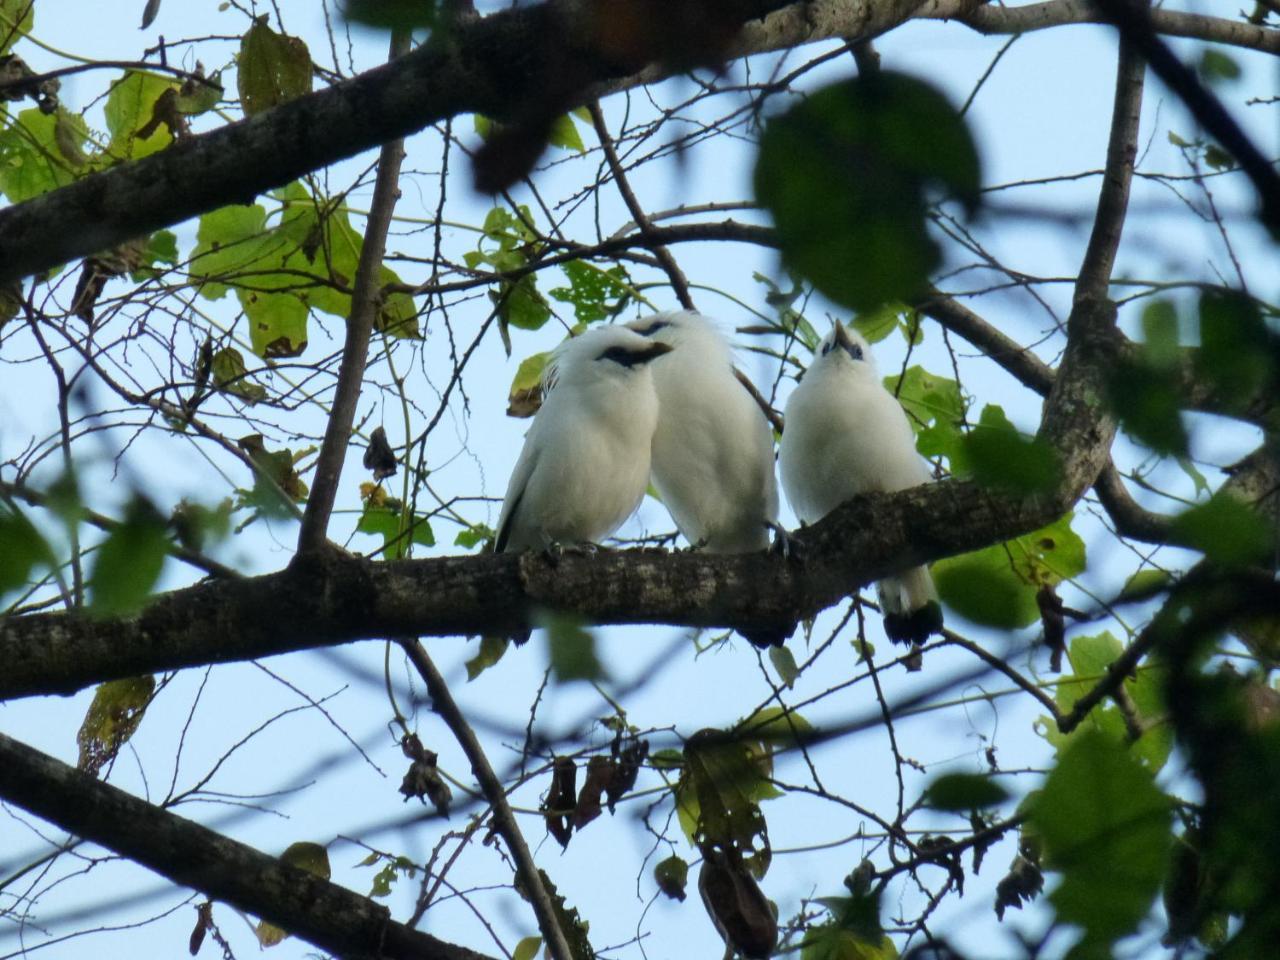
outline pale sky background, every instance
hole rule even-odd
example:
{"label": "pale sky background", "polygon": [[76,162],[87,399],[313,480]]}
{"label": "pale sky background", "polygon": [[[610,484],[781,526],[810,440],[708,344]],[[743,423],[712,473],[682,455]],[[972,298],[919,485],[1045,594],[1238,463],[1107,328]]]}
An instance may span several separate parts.
{"label": "pale sky background", "polygon": [[[335,881],[367,893],[374,870],[356,866],[366,853],[352,839],[423,862],[446,830],[462,830],[467,815],[404,825],[419,810],[396,793],[405,763],[386,728],[382,643],[181,673],[155,702],[110,781],[143,797],[193,785],[238,741],[285,710],[308,707],[272,675],[324,702],[328,720],[305,708],[281,716],[222,765],[208,787],[229,796],[176,810],[270,853],[300,839],[328,843]],[[967,114],[981,149],[988,186],[1098,169],[1104,157],[1114,75],[1114,38],[1107,28],[1080,26],[1027,35],[1009,48]],[[602,954],[653,959],[721,956],[720,943],[692,887],[683,905],[654,897],[651,866],[670,852],[696,858],[672,825],[673,848],[636,828],[653,794],[636,798],[592,824],[562,854],[530,811],[521,822],[540,863],[591,925],[592,942]],[[681,631],[661,627],[600,630],[600,651],[618,687],[658,666],[644,687],[623,697],[631,721],[642,728],[672,726],[682,734],[729,724],[769,699],[768,669],[741,638],[697,656]],[[135,867],[111,863],[46,895],[37,909],[49,932],[0,923],[0,960],[28,949],[43,959],[180,955],[195,919],[188,904],[143,929],[56,940],[84,927],[110,926],[182,903],[185,893]],[[554,321],[536,335],[514,330],[514,356],[505,358],[496,335],[486,339],[468,371],[469,416],[456,398],[428,453],[433,484],[443,495],[482,492],[500,499],[527,425],[504,416],[507,387],[520,359],[559,341],[563,332]],[[1006,680],[991,678],[956,691],[973,703],[897,722],[898,741],[927,772],[906,771],[908,799],[939,771],[984,769],[983,750],[994,744],[1003,768],[1043,767],[1052,754],[1029,727],[1038,712],[1023,697],[980,698],[1006,690]],[[849,838],[867,823],[829,803],[794,798],[765,804],[775,861],[762,886],[787,919],[805,897],[835,896],[870,844]],[[1093,178],[994,194],[993,204],[1023,207],[1029,215],[987,218],[978,233],[996,258],[1031,275],[1070,278],[1078,266],[1099,181]],[[37,35],[75,54],[133,60],[157,38],[239,33],[247,24],[209,2],[165,4],[149,31],[135,29],[142,5],[47,0],[37,11]],[[464,684],[460,666],[476,643],[448,637],[427,643],[501,771],[514,762],[545,661],[545,645],[539,637],[472,684]],[[1210,278],[1230,267],[1214,225],[1192,221],[1167,189],[1139,180],[1116,276]],[[112,478],[108,460],[129,437],[121,431],[102,438],[101,458],[82,478],[90,506],[111,513],[136,481],[165,509],[184,496],[212,503],[230,492],[191,445],[170,435],[141,436],[124,459],[131,468]],[[979,36],[961,25],[911,23],[876,42],[885,66],[929,78],[961,104],[1007,38]],[[650,164],[632,181],[649,209],[749,197],[753,151],[739,140],[701,143],[684,159]],[[1034,907],[995,924],[991,893],[1014,853],[1012,837],[993,847],[962,899],[950,895],[931,925],[973,956],[1017,956],[1016,929],[1038,934],[1047,918]],[[752,320],[744,305],[768,312],[752,271],[779,275],[772,252],[713,244],[672,248],[692,282],[699,307],[729,328]],[[896,782],[883,728],[813,750],[827,787],[891,817]],[[0,385],[0,461],[54,430],[55,413],[41,365],[5,366]],[[70,763],[90,691],[72,697],[0,704],[0,729]],[[1144,111],[1142,170],[1186,172],[1166,133],[1196,134],[1183,109],[1151,78]],[[1034,429],[1039,405],[1003,372],[958,342],[964,383],[983,402],[1001,403],[1017,426]],[[279,569],[292,554],[296,525],[259,523],[226,545],[219,556],[248,573]],[[1083,591],[1113,592],[1137,561],[1122,545],[1099,546],[1097,523],[1084,518],[1076,526],[1095,552],[1079,587],[1063,587],[1067,605],[1087,605]],[[399,215],[429,219],[436,204],[437,136],[429,131],[411,139]],[[539,728],[550,735],[581,728],[610,709],[589,687],[552,688],[539,710]],[[415,433],[422,428],[450,371],[444,337],[434,329],[414,355]],[[62,834],[12,808],[0,822],[0,878]],[[984,298],[977,309],[1022,343],[1039,340],[1053,319],[1021,294]],[[1279,274],[1260,230],[1233,219],[1233,241],[1255,295],[1275,301]],[[499,951],[458,898],[433,906],[423,929],[493,955]],[[531,913],[500,891],[473,897],[508,949],[536,929]],[[1213,425],[1194,434],[1201,465],[1228,463],[1251,447],[1252,431]],[[885,673],[891,702],[970,667],[970,660],[932,653],[922,674]],[[1274,60],[1232,49],[1247,78],[1223,93],[1231,103],[1276,92]],[[801,712],[814,724],[875,716],[869,683]],[[468,766],[441,723],[421,708],[414,722],[445,770],[470,783]],[[572,195],[600,161],[594,153],[536,175],[537,188],[552,200]],[[461,886],[509,882],[510,874],[490,851],[474,845],[448,880]],[[795,703],[850,672],[854,650],[841,642],[788,696]],[[307,38],[318,61],[329,62],[316,5],[286,4],[287,28]],[[96,917],[49,920],[78,907],[157,888],[167,892],[144,906]],[[463,174],[451,184],[449,219],[478,224],[491,203],[468,190]],[[1236,109],[1266,153],[1278,153],[1274,106]],[[950,376],[938,328],[930,323],[912,362]],[[400,412],[369,392],[359,409],[403,443]],[[1235,177],[1212,181],[1219,208],[1234,216],[1252,203]],[[455,331],[467,342],[488,309],[483,295],[451,312]],[[214,912],[241,958],[259,949],[229,907]],[[64,80],[61,99],[76,109],[104,85],[102,74]],[[357,65],[365,69],[384,58],[385,39],[363,32],[352,37]],[[624,533],[661,532],[672,527],[660,505],[649,501]],[[883,902],[883,920],[918,909],[918,894],[896,883]],[[314,326],[307,358],[326,354],[341,323],[326,315]],[[608,234],[631,219],[607,186],[599,219]],[[896,336],[876,347],[882,373],[899,370],[905,345]],[[274,812],[249,816],[229,795],[275,795],[315,782],[305,790],[261,799]],[[806,85],[853,74],[852,58],[842,57],[806,78]],[[534,811],[549,780],[541,775],[513,796],[523,810]],[[681,78],[654,89],[659,104],[680,102],[692,86]],[[763,387],[776,377],[773,363],[744,354],[744,366]],[[392,238],[388,249],[424,255],[430,234]],[[353,507],[362,469],[349,462],[339,506]],[[803,761],[789,756],[777,765],[780,780],[807,783]],[[402,918],[418,884],[402,879],[388,905]],[[1058,318],[1065,318],[1070,285],[1041,288]],[[0,349],[0,361],[32,355],[30,341],[11,336]],[[420,688],[392,656],[401,705]],[[28,44],[18,50],[37,69],[65,61]],[[417,555],[450,554],[456,527],[438,522],[438,548]],[[841,608],[821,616],[813,631],[814,647],[835,627]],[[951,617],[948,623],[1000,651],[1004,642]],[[270,951],[279,960],[315,953],[292,939]],[[363,156],[328,177],[335,190],[371,159]],[[473,522],[496,521],[497,501],[467,508]],[[570,235],[590,236],[588,203],[569,224]],[[612,130],[622,122],[623,97],[605,103]],[[867,627],[883,661],[891,651],[876,622]],[[946,281],[956,291],[987,284],[990,275]],[[230,323],[232,299],[200,306]],[[166,585],[191,582],[191,572],[170,563]],[[650,111],[644,91],[631,92],[632,118]],[[677,305],[667,288],[648,291],[658,309]],[[805,313],[822,330],[827,309],[815,298]],[[1174,470],[1156,475],[1190,496],[1190,485]],[[321,419],[308,413],[286,422],[315,433]],[[472,241],[456,230],[446,235],[455,256]],[[1084,215],[1075,227],[1055,223],[1045,212]],[[639,947],[609,948],[634,938],[639,917],[647,936]],[[190,251],[195,227],[178,228],[180,251]],[[1155,957],[1157,932],[1132,941]],[[373,551],[377,541],[357,534],[350,548]],[[350,515],[334,518],[335,538],[352,526]],[[801,661],[809,653],[799,633],[790,646]],[[401,264],[405,279],[424,279],[422,269]],[[79,869],[64,858],[49,877]],[[347,734],[368,753],[367,763],[352,751]],[[1135,330],[1139,309],[1128,310],[1124,324]]]}

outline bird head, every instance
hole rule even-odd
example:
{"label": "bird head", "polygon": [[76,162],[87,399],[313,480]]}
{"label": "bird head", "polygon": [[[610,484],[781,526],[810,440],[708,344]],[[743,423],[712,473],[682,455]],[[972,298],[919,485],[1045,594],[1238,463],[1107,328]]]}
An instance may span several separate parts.
{"label": "bird head", "polygon": [[864,338],[855,331],[851,331],[842,323],[837,320],[832,330],[820,343],[814,358],[814,364],[837,369],[844,369],[859,373],[867,372],[878,378],[869,346]]}
{"label": "bird head", "polygon": [[563,343],[554,351],[544,375],[544,390],[562,383],[586,383],[604,379],[624,377],[645,368],[648,363],[674,349],[669,344],[646,338],[623,326],[605,326],[591,329]]}

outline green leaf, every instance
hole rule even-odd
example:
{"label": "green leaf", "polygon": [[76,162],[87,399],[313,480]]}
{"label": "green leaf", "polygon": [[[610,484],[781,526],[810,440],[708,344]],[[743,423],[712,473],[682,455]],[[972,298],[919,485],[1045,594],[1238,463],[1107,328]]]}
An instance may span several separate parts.
{"label": "green leaf", "polygon": [[1170,367],[1179,360],[1179,322],[1176,310],[1172,302],[1167,300],[1156,300],[1151,302],[1144,308],[1141,320],[1143,332],[1145,353],[1153,364],[1160,367]]}
{"label": "green leaf", "polygon": [[1232,291],[1211,290],[1203,293],[1199,303],[1199,325],[1200,347],[1195,354],[1195,372],[1209,382],[1228,406],[1242,410],[1247,401],[1275,379],[1276,371],[1277,343],[1268,330],[1256,304],[1246,296]]}
{"label": "green leaf", "polygon": [[1181,417],[1181,400],[1176,372],[1141,361],[1121,360],[1116,363],[1107,385],[1109,403],[1127,433],[1159,454],[1184,454],[1188,446],[1188,435]]}
{"label": "green leaf", "polygon": [[549,350],[526,357],[519,365],[509,390],[507,414],[514,417],[529,417],[534,415],[540,407],[542,399],[542,380],[550,354]]}
{"label": "green leaf", "polygon": [[344,16],[350,21],[373,27],[401,31],[410,31],[422,28],[431,28],[435,26],[437,11],[437,0],[345,0],[341,7]]}
{"label": "green leaf", "polygon": [[765,821],[759,806],[760,798],[778,795],[768,780],[772,766],[769,754],[758,742],[736,737],[725,731],[705,729],[691,736],[684,747],[684,766],[675,790],[676,810],[682,828],[691,842],[708,842],[725,847],[734,846],[744,854],[744,861],[758,879],[766,872],[771,858]]}
{"label": "green leaf", "polygon": [[1204,154],[1204,160],[1212,169],[1221,171],[1233,168],[1236,164],[1234,157],[1216,144],[1205,145]]}
{"label": "green leaf", "polygon": [[[1008,421],[1001,406],[990,404],[983,408],[977,428],[963,437],[961,455],[962,466],[956,472],[971,474],[975,480],[986,486],[1027,494],[1046,492],[1056,488],[1062,476],[1060,459],[1054,449],[1043,440],[1023,435]],[[953,459],[953,468],[959,466]]]}
{"label": "green leaf", "polygon": [[460,531],[455,537],[454,544],[469,550],[494,539],[495,533],[491,528],[484,524],[476,524]]}
{"label": "green leaf", "polygon": [[660,891],[669,898],[684,901],[687,883],[688,863],[682,858],[674,854],[655,864],[653,872],[654,879]]}
{"label": "green leaf", "polygon": [[1230,567],[1246,566],[1263,560],[1273,551],[1274,539],[1270,526],[1260,515],[1244,503],[1228,494],[1217,493],[1207,502],[1190,508],[1173,519],[1173,531],[1178,541],[1205,553],[1206,557],[1216,563]]}
{"label": "green leaf", "polygon": [[112,84],[104,109],[110,140],[106,150],[107,155],[118,160],[132,160],[147,156],[167,147],[174,140],[169,126],[162,122],[155,122],[157,103],[166,91],[176,91],[178,85],[170,79],[141,71],[132,70],[126,72],[123,78]]}
{"label": "green leaf", "polygon": [[782,290],[772,279],[758,272],[753,272],[753,279],[766,287],[765,299],[767,304],[777,311],[780,325],[787,334],[796,338],[811,352],[816,350],[822,338],[813,327],[795,307],[795,303],[804,299],[806,295],[805,287],[793,274],[790,278],[793,287],[787,291]]}
{"label": "green leaf", "polygon": [[265,398],[267,394],[266,388],[260,384],[253,382],[249,377],[243,356],[236,348],[226,347],[214,354],[210,368],[214,386],[221,392],[237,396],[251,405]]}
{"label": "green leaf", "polygon": [[123,521],[107,537],[95,553],[93,566],[89,577],[90,611],[98,617],[116,617],[133,613],[143,605],[159,578],[167,552],[168,543],[164,519],[149,502],[137,497],[127,507]]}
{"label": "green leaf", "polygon": [[221,207],[201,216],[197,230],[197,243],[191,254],[190,272],[193,280],[198,282],[200,295],[211,300],[220,299],[231,288],[222,281],[232,279],[236,274],[247,271],[268,269],[264,259],[269,251],[265,234],[266,211],[260,204]]}
{"label": "green leaf", "polygon": [[1123,602],[1147,599],[1167,589],[1171,583],[1171,575],[1166,571],[1152,568],[1148,568],[1137,571],[1127,579],[1116,600]]}
{"label": "green leaf", "polygon": [[901,374],[883,378],[886,389],[897,396],[917,434],[917,450],[926,457],[945,456],[950,460],[956,457],[962,440],[959,425],[964,415],[965,406],[958,382],[932,374],[917,364]]}
{"label": "green leaf", "polygon": [[238,57],[237,83],[242,106],[246,116],[251,116],[312,91],[312,61],[306,44],[299,38],[276,33],[267,25],[267,17],[263,16],[254,22],[242,39]]}
{"label": "green leaf", "polygon": [[293,294],[237,289],[237,296],[248,320],[252,348],[259,357],[277,359],[297,356],[304,352],[307,345],[307,306]]}
{"label": "green leaf", "polygon": [[286,448],[274,451],[267,450],[261,435],[251,435],[240,440],[239,445],[248,453],[256,468],[254,474],[254,485],[251,491],[241,491],[241,505],[252,507],[271,516],[286,518],[293,516],[293,511],[289,509],[288,502],[304,502],[308,493],[308,488],[295,469],[295,464],[307,451],[296,452]]}
{"label": "green leaf", "polygon": [[942,600],[955,611],[973,622],[1008,629],[1024,628],[1040,617],[1035,595],[1042,585],[1052,586],[1085,570],[1085,544],[1070,526],[1072,515],[1068,514],[1053,524],[1027,535],[985,549],[938,561],[931,567],[934,580]]}
{"label": "green leaf", "polygon": [[1010,797],[1008,791],[989,775],[956,773],[942,775],[933,780],[924,792],[924,803],[937,810],[967,812],[1001,804]]}
{"label": "green leaf", "polygon": [[[397,499],[376,495],[365,498],[363,511],[357,523],[356,531],[382,537],[383,547],[382,556],[386,559],[400,559],[408,555],[410,542],[428,547],[436,545],[431,526],[425,517],[407,515],[402,502]],[[381,487],[376,487],[374,491],[381,491]]]}
{"label": "green leaf", "polygon": [[0,596],[13,589],[25,586],[30,582],[32,571],[41,565],[53,565],[53,553],[43,537],[28,518],[0,503],[0,544],[4,545],[0,553]]}
{"label": "green leaf", "polygon": [[178,260],[177,238],[173,231],[161,230],[150,235],[140,253],[140,265],[130,272],[130,277],[136,284],[158,275],[162,272],[153,267],[158,263],[176,264]]}
{"label": "green leaf", "polygon": [[587,152],[575,123],[572,114],[564,114],[553,121],[547,142],[552,146],[581,154]]}
{"label": "green leaf", "polygon": [[231,525],[232,502],[228,497],[212,508],[184,499],[176,505],[168,521],[179,543],[190,549],[202,552],[207,546],[224,540],[230,533]]}
{"label": "green leaf", "polygon": [[[330,879],[331,871],[326,849],[319,844],[304,841],[291,844],[279,858],[282,862],[326,879]],[[287,931],[264,920],[260,920],[255,931],[261,947],[269,947],[277,945],[290,935]]]}
{"label": "green leaf", "polygon": [[114,759],[120,748],[131,738],[141,721],[155,691],[155,680],[152,675],[109,681],[99,685],[77,735],[79,751],[77,767],[94,777],[104,765]]}
{"label": "green leaf", "polygon": [[[1165,675],[1162,668],[1143,666],[1136,675],[1125,679],[1123,689],[1134,711],[1136,723],[1144,731],[1136,741],[1131,741],[1128,726],[1119,708],[1113,703],[1095,705],[1075,730],[1068,734],[1061,734],[1052,720],[1043,716],[1036,726],[1043,737],[1061,754],[1086,732],[1100,734],[1127,748],[1152,774],[1158,773],[1168,760],[1173,744],[1162,687]],[[1107,668],[1123,654],[1123,645],[1108,630],[1096,635],[1074,637],[1067,652],[1071,672],[1061,678],[1055,693],[1055,700],[1061,713],[1069,714],[1078,700],[1094,688],[1106,675]]]}
{"label": "green leaf", "polygon": [[76,178],[76,164],[65,157],[58,141],[59,118],[65,118],[74,134],[71,143],[82,142],[88,136],[82,118],[59,111],[57,115],[46,115],[36,107],[20,112],[0,134],[0,190],[14,203],[20,203],[70,183]]}
{"label": "green leaf", "polygon": [[799,673],[794,656],[786,646],[771,646],[769,650],[769,658],[774,668],[785,687],[789,689],[793,688]]}
{"label": "green leaf", "polygon": [[542,944],[542,938],[539,936],[529,936],[521,939],[512,952],[512,960],[533,960],[537,956]]}
{"label": "green leaf", "polygon": [[1242,77],[1242,69],[1233,57],[1213,47],[1206,47],[1202,52],[1198,67],[1200,75],[1211,84],[1237,81]]}
{"label": "green leaf", "polygon": [[406,857],[401,856],[385,858],[376,853],[369,855],[360,865],[371,865],[385,859],[384,865],[373,878],[370,896],[380,898],[390,896],[393,886],[402,874],[410,878],[416,876],[417,869],[415,864]]}
{"label": "green leaf", "polygon": [[176,105],[180,113],[189,116],[199,115],[213,109],[222,99],[225,93],[221,80],[221,71],[216,71],[202,81],[191,79],[184,81],[179,93]]}
{"label": "green leaf", "polygon": [[898,953],[895,943],[883,932],[879,919],[878,899],[874,896],[822,898],[821,903],[829,910],[830,918],[827,922],[811,927],[804,937],[800,954],[801,960],[896,960]]}
{"label": "green leaf", "polygon": [[1062,755],[1040,791],[1027,804],[1028,821],[1042,840],[1047,866],[1061,874],[1061,882],[1049,896],[1059,920],[1083,928],[1083,948],[1099,949],[1134,931],[1149,911],[1160,888],[1169,859],[1171,839],[1171,806],[1169,798],[1156,787],[1151,773],[1114,740],[1094,731],[1079,736]]}
{"label": "green leaf", "polygon": [[31,0],[0,0],[0,56],[7,54],[18,41],[29,34],[33,26],[35,3]]}
{"label": "green leaf", "polygon": [[605,677],[604,669],[596,654],[594,633],[584,628],[580,619],[566,614],[552,613],[537,617],[537,625],[546,628],[551,670],[557,681],[563,683],[575,680],[599,680]]}
{"label": "green leaf", "polygon": [[977,207],[981,180],[978,153],[964,120],[941,92],[922,80],[889,70],[827,85],[766,125],[754,175],[756,198],[773,214],[784,262],[813,282],[815,287],[836,302],[856,310],[871,310],[890,300],[912,301],[926,290],[929,276],[942,261],[936,242],[928,235],[926,212],[936,191],[956,196],[971,210]]}
{"label": "green leaf", "polygon": [[468,681],[473,681],[485,671],[498,663],[509,647],[510,643],[508,637],[496,636],[483,636],[481,640],[476,655],[467,661],[465,665]]}
{"label": "green leaf", "polygon": [[891,301],[876,309],[858,313],[852,321],[852,325],[868,342],[873,344],[886,338],[896,330],[901,330],[908,343],[917,344],[923,340],[923,332],[919,322],[919,313],[901,303]]}
{"label": "green leaf", "polygon": [[620,265],[605,269],[585,261],[575,260],[562,264],[562,269],[570,282],[570,287],[557,287],[550,290],[550,296],[559,301],[573,304],[576,319],[579,323],[588,324],[615,316],[622,311],[631,300],[632,294],[629,278],[624,268]]}

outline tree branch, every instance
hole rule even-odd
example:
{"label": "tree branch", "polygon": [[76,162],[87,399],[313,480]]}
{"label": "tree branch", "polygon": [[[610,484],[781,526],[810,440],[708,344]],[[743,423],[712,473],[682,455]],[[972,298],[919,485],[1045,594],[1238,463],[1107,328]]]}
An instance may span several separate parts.
{"label": "tree branch", "polygon": [[[566,64],[573,64],[583,84],[566,108],[618,90],[663,79],[681,70],[666,64],[635,72],[611,60],[594,4],[583,0],[552,0],[458,23],[447,41],[432,42],[395,61],[241,121],[179,142],[149,157],[94,174],[35,199],[0,210],[0,283],[30,275],[231,203],[242,203],[307,173],[458,114],[476,112],[500,119],[516,116],[538,102],[544,88],[562,76]],[[831,15],[810,20],[810,4],[773,0],[733,0],[730,10],[745,23],[768,17],[744,31],[726,55],[736,57],[861,30],[880,32],[908,19],[922,0],[850,0]]]}
{"label": "tree branch", "polygon": [[[593,100],[588,106],[595,130],[612,176],[642,238],[648,239],[652,236],[653,226],[630,186],[624,169],[621,163],[598,101]],[[688,281],[670,251],[657,242],[648,245],[667,274],[673,290],[682,306],[687,310],[694,311],[696,307],[690,294]]]}
{"label": "tree branch", "polygon": [[[399,174],[404,154],[404,140],[399,138],[387,142],[381,149],[373,195],[354,283],[343,351],[335,392],[299,532],[298,551],[304,553],[319,549],[324,543],[346,455],[364,378],[371,335],[383,298],[379,279],[387,238],[399,192]],[[408,33],[394,33],[390,45],[389,60],[393,61],[409,52],[410,41]]]}
{"label": "tree branch", "polygon": [[391,921],[387,908],[314,875],[134,797],[0,733],[0,796],[69,832],[102,845],[176,882],[263,918],[326,951],[345,957],[391,958],[395,960],[489,960],[485,956]]}
{"label": "tree branch", "polygon": [[[1046,2],[1015,6],[976,4],[971,0],[929,0],[916,15],[922,19],[953,19],[983,34],[1017,34],[1071,24],[1104,24],[1112,22],[1100,13],[1091,0],[1050,0]],[[1280,31],[1236,20],[1158,8],[1150,13],[1151,26],[1158,34],[1186,37],[1273,53],[1280,53]]]}
{"label": "tree branch", "polygon": [[553,960],[574,960],[572,951],[556,917],[555,908],[506,796],[506,791],[487,759],[482,747],[452,696],[444,679],[420,643],[415,640],[405,640],[402,646],[424,681],[434,710],[444,721],[467,756],[481,789],[493,812],[493,827],[506,842],[514,860],[518,877],[532,905],[539,928]]}

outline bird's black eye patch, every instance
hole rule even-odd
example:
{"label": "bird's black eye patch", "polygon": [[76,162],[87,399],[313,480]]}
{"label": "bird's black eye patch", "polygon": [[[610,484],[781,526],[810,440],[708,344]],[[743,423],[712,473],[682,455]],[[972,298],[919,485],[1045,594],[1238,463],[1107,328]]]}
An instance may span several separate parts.
{"label": "bird's black eye patch", "polygon": [[848,352],[852,359],[857,360],[864,360],[862,347],[858,344],[854,343],[848,347]]}
{"label": "bird's black eye patch", "polygon": [[671,325],[669,321],[657,320],[642,328],[633,328],[639,335],[647,337],[652,335],[658,331]]}
{"label": "bird's black eye patch", "polygon": [[834,345],[834,341],[824,341],[821,348],[821,353],[824,357],[828,354]]}
{"label": "bird's black eye patch", "polygon": [[629,368],[646,359],[627,348],[622,346],[613,346],[601,353],[596,359],[601,360],[609,360]]}

